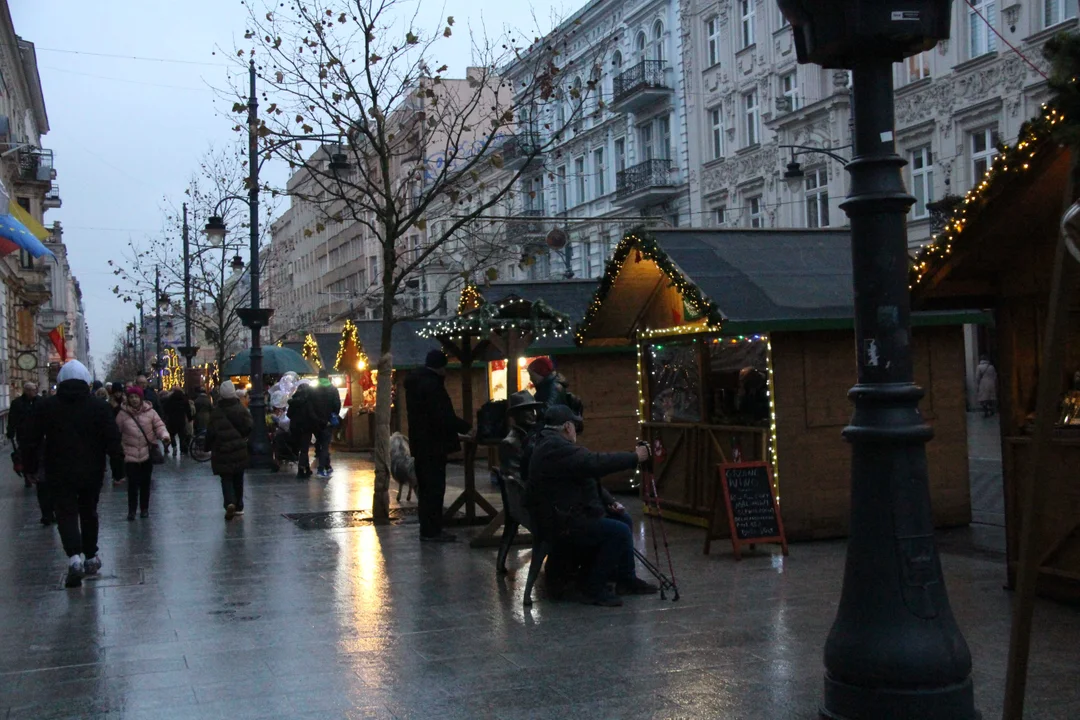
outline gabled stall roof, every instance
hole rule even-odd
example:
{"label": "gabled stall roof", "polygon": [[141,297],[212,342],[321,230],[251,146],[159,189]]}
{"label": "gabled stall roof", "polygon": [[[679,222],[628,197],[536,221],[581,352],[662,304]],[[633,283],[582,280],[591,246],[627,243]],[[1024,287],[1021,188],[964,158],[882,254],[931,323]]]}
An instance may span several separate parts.
{"label": "gabled stall roof", "polygon": [[[853,310],[850,229],[809,230],[805,229],[752,230],[748,229],[683,229],[630,232],[620,243],[578,329],[578,344],[593,341],[632,341],[638,331],[644,330],[643,320],[652,300],[671,286],[680,292],[687,307],[700,315],[704,325],[736,335],[777,330],[804,330],[852,327]],[[912,319],[917,324],[940,324],[985,321],[979,314],[955,317],[935,313]],[[664,322],[663,327],[674,327],[690,320],[680,315]]]}
{"label": "gabled stall roof", "polygon": [[[554,309],[567,315],[575,326],[582,321],[597,288],[597,279],[567,279],[559,281],[527,281],[495,283],[477,290],[485,302],[498,303],[512,296],[535,302],[541,300]],[[540,338],[530,348],[530,352],[554,352],[574,348],[573,336],[568,334],[560,337]]]}
{"label": "gabled stall roof", "polygon": [[[392,330],[391,341],[394,369],[409,369],[423,366],[428,352],[432,349],[439,349],[439,343],[435,340],[429,340],[418,336],[417,331],[426,325],[426,321],[403,321],[395,323]],[[354,321],[361,347],[373,365],[377,364],[381,346],[382,320],[358,320]]]}

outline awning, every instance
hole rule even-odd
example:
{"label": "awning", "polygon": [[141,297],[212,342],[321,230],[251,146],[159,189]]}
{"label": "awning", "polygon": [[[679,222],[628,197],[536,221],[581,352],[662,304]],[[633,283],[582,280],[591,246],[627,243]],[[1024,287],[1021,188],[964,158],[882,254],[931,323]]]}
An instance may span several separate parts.
{"label": "awning", "polygon": [[9,213],[0,215],[0,255],[5,255],[20,250],[24,250],[33,257],[53,256],[52,252],[40,242],[50,237],[50,233],[27,212],[15,202],[9,202]]}

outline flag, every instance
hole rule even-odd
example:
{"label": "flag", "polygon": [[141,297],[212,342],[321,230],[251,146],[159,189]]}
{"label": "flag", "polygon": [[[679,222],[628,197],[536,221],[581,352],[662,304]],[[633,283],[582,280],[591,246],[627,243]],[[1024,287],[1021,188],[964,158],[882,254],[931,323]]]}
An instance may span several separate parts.
{"label": "flag", "polygon": [[9,212],[0,215],[0,256],[23,250],[33,257],[53,256],[53,253],[41,242],[49,237],[49,232],[16,202],[12,200],[2,182],[0,182],[0,207],[6,207]]}
{"label": "flag", "polygon": [[66,362],[66,345],[63,325],[59,325],[49,333],[48,337],[52,342],[60,357],[61,363]]}

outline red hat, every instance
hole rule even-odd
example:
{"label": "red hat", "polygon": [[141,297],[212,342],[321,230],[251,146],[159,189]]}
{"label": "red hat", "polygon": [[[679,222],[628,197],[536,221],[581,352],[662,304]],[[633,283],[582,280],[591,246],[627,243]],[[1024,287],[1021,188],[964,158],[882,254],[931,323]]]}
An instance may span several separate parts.
{"label": "red hat", "polygon": [[554,367],[553,363],[549,357],[544,356],[533,360],[528,366],[528,370],[546,378],[554,372]]}
{"label": "red hat", "polygon": [[129,385],[125,391],[126,395],[136,395],[142,399],[144,399],[144,392],[142,388],[136,385]]}

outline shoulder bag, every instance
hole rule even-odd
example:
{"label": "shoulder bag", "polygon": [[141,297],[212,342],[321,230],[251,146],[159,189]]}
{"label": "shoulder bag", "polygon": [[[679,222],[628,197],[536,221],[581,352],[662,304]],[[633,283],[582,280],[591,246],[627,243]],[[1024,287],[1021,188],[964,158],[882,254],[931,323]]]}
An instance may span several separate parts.
{"label": "shoulder bag", "polygon": [[161,465],[165,463],[165,458],[163,450],[160,443],[156,439],[154,440],[147,436],[136,415],[129,413],[130,416],[147,442],[150,461],[155,465]]}

